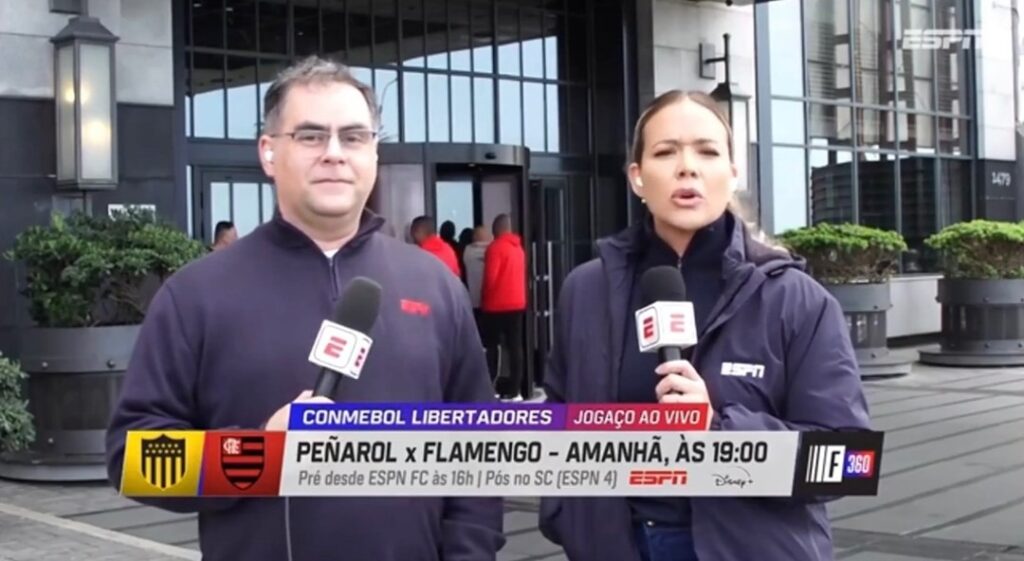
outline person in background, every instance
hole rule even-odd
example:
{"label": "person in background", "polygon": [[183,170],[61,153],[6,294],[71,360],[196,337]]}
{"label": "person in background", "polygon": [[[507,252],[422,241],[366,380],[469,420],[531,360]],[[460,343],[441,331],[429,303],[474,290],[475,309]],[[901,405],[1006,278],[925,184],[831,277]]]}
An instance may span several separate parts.
{"label": "person in background", "polygon": [[451,247],[452,249],[457,251],[457,241],[455,237],[456,233],[456,227],[453,221],[449,220],[445,220],[441,225],[438,233],[441,239]]}
{"label": "person in background", "polygon": [[[518,401],[522,399],[521,383],[525,356],[524,329],[526,302],[526,272],[525,253],[520,236],[513,232],[511,219],[508,214],[500,214],[493,222],[494,239],[486,249],[481,297],[481,307],[485,335],[484,344],[489,350],[490,361],[499,397],[504,400]],[[507,363],[508,377],[501,376],[502,362]]]}
{"label": "person in background", "polygon": [[[470,296],[471,303],[478,326],[482,326],[481,305],[481,295],[483,280],[486,251],[493,237],[485,226],[480,225],[473,229],[471,242],[465,249],[463,255],[463,266],[465,273],[466,281]],[[483,332],[481,328],[481,335],[483,338]]]}
{"label": "person in background", "polygon": [[[548,400],[553,403],[708,403],[712,408],[711,431],[857,431],[871,428],[859,370],[842,309],[834,297],[803,271],[803,262],[765,242],[736,207],[737,172],[729,123],[708,94],[671,91],[656,98],[641,115],[635,129],[628,171],[632,190],[646,207],[646,216],[630,228],[598,243],[598,257],[576,268],[565,278],[556,308],[554,341],[543,380]],[[798,498],[680,497],[542,498],[538,526],[548,539],[562,546],[570,560],[613,559],[620,561],[831,561],[834,557],[825,497]],[[693,306],[698,339],[692,362],[681,360],[658,363],[657,353],[639,353],[634,312],[645,304],[638,283],[644,272],[659,265],[679,268]],[[753,366],[756,374],[739,374],[729,367],[735,362]]]}
{"label": "person in background", "polygon": [[220,221],[215,225],[214,236],[214,242],[209,249],[214,251],[226,248],[238,239],[236,226],[230,221]]}
{"label": "person in background", "polygon": [[460,232],[455,248],[458,261],[462,267],[462,280],[468,287],[464,260],[464,253],[466,248],[473,243],[473,229],[467,227]]}
{"label": "person in background", "polygon": [[460,266],[453,247],[444,241],[437,233],[435,223],[432,217],[424,215],[414,219],[410,228],[412,239],[417,246],[438,258],[448,267],[457,278],[462,279]]}

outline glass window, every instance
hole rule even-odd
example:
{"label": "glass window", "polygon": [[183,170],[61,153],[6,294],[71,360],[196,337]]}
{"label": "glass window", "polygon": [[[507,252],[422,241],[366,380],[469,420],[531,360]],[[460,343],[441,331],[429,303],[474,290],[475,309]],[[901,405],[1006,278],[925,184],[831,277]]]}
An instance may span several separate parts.
{"label": "glass window", "polygon": [[320,52],[320,14],[315,2],[313,3],[296,2],[293,6],[294,42],[295,54],[299,56],[311,55]]}
{"label": "glass window", "polygon": [[426,138],[426,118],[425,109],[426,87],[424,74],[417,72],[403,72],[403,127],[404,133],[403,142],[424,142]]}
{"label": "glass window", "polygon": [[439,74],[428,74],[429,104],[428,116],[429,120],[428,135],[431,142],[450,142],[449,125],[450,121],[449,114],[448,76]]}
{"label": "glass window", "polygon": [[372,61],[371,52],[371,43],[372,5],[371,0],[347,0],[346,4],[348,15],[348,51],[346,57],[347,64],[354,66],[363,66],[370,65]]}
{"label": "glass window", "polygon": [[765,4],[770,29],[769,38],[770,64],[770,84],[773,95],[800,96],[804,95],[802,26],[801,25],[801,0],[778,0]]}
{"label": "glass window", "polygon": [[810,150],[808,154],[809,182],[809,192],[811,203],[811,223],[816,224],[824,222],[833,223],[853,222],[853,191],[852,153],[847,151],[825,150]]}
{"label": "glass window", "polygon": [[321,0],[321,18],[323,29],[323,46],[325,54],[337,57],[347,61],[347,57],[344,56],[346,48],[345,0]]}
{"label": "glass window", "polygon": [[471,51],[470,6],[466,0],[448,0],[449,20],[450,64],[452,70],[461,71],[472,71]]}
{"label": "glass window", "polygon": [[958,222],[970,220],[971,216],[971,164],[970,160],[942,159],[941,166],[939,196],[939,227],[944,227]]}
{"label": "glass window", "polygon": [[775,233],[779,233],[806,225],[807,215],[807,195],[805,150],[801,148],[775,147],[772,150],[773,180],[773,229]]}
{"label": "glass window", "polygon": [[227,35],[227,48],[235,50],[257,51],[256,32],[256,0],[225,0],[224,14],[227,19],[226,23]]}
{"label": "glass window", "polygon": [[539,152],[545,151],[545,103],[544,99],[545,89],[543,83],[525,82],[523,86],[523,106],[525,146],[532,151]]}
{"label": "glass window", "polygon": [[779,143],[804,144],[805,140],[804,121],[804,103],[797,101],[772,100],[771,105],[772,133],[772,142]]}
{"label": "glass window", "polygon": [[473,102],[474,120],[475,142],[480,143],[495,143],[494,123],[495,119],[494,108],[494,81],[489,78],[473,78]]}
{"label": "glass window", "polygon": [[[424,67],[426,63],[425,54],[425,34],[426,28],[424,24],[423,0],[401,0],[400,11],[402,22],[401,28],[402,40],[402,54],[403,64],[414,67]],[[442,2],[441,6],[442,12],[444,7]]]}
{"label": "glass window", "polygon": [[373,0],[373,47],[374,51],[373,56],[375,64],[397,64],[399,60],[398,47],[398,26],[396,17],[397,11],[397,0]]}
{"label": "glass window", "polygon": [[[850,146],[852,139],[852,129],[851,108],[846,106],[827,105],[811,103],[809,107],[809,124],[810,144],[814,146],[834,146],[839,145]],[[783,126],[788,121],[780,120],[779,126]],[[790,116],[797,119],[796,115]],[[788,111],[792,113],[792,108]],[[795,123],[800,121],[791,121]]]}
{"label": "glass window", "polygon": [[213,228],[217,222],[232,220],[231,197],[231,183],[226,182],[210,182],[210,222],[208,226],[212,244]]}
{"label": "glass window", "polygon": [[249,233],[261,223],[261,191],[259,183],[253,183],[233,182],[232,196],[234,221],[239,237],[243,236]]}
{"label": "glass window", "polygon": [[507,144],[522,144],[522,120],[520,82],[511,80],[499,80],[499,119],[500,143]]}
{"label": "glass window", "polygon": [[890,48],[892,31],[892,17],[890,3],[870,2],[854,2],[854,6],[858,23],[854,75],[858,99],[864,103],[880,105],[893,105],[895,100],[895,92],[892,73],[893,54]]}
{"label": "glass window", "polygon": [[[373,80],[365,83],[373,83],[381,113],[381,121],[380,140],[384,142],[399,142],[399,99],[398,72],[391,70],[375,70],[373,74]],[[354,72],[357,76],[371,73],[366,69],[355,69]]]}
{"label": "glass window", "polygon": [[462,76],[451,76],[451,105],[453,112],[451,121],[452,137],[452,142],[472,142],[472,119],[466,117],[471,115],[472,100],[470,82],[470,78]]}
{"label": "glass window", "polygon": [[894,114],[890,111],[880,111],[872,109],[859,109],[856,111],[857,117],[858,145],[874,148],[895,148]]}
{"label": "glass window", "polygon": [[[809,89],[808,96],[833,100],[849,100],[850,46],[850,36],[847,0],[818,0],[803,3],[807,25],[807,65]],[[799,6],[779,8],[780,18],[793,17],[792,22],[779,22],[778,25],[793,26],[795,29],[780,30],[779,34],[788,36],[779,38],[779,48],[782,53],[776,55],[773,44],[772,64],[783,63],[782,71],[796,71],[792,73],[772,73],[773,90],[777,93],[782,93],[775,85],[776,79],[786,82],[795,82],[795,85],[778,84],[787,95],[802,95],[802,85],[794,79],[794,75],[799,76],[799,70],[795,69],[800,64],[799,45],[801,38]],[[778,20],[772,10],[772,36],[776,35],[775,27]],[[784,62],[780,59],[788,56],[794,57]]]}
{"label": "glass window", "polygon": [[424,31],[426,44],[427,64],[428,68],[444,70],[448,69],[448,18],[446,0],[425,0],[425,26]]}
{"label": "glass window", "polygon": [[456,233],[460,232],[465,228],[471,229],[475,226],[473,208],[474,210],[473,182],[469,180],[440,180],[435,183],[436,195],[436,219],[439,226],[445,221],[453,221]]}
{"label": "glass window", "polygon": [[560,117],[561,113],[559,108],[563,105],[564,101],[559,95],[561,90],[557,85],[551,84],[546,85],[546,116],[547,138],[547,150],[550,152],[557,152],[561,151],[560,134],[564,127]]}
{"label": "glass window", "polygon": [[899,117],[900,121],[899,126],[901,149],[930,154],[935,153],[935,135],[934,126],[935,116],[931,114],[913,114],[901,113]]}
{"label": "glass window", "polygon": [[225,11],[221,0],[195,0],[191,2],[192,8],[192,45],[200,47],[224,48],[224,40],[223,19]]}
{"label": "glass window", "polygon": [[896,183],[896,155],[873,153],[859,153],[858,158],[859,218],[861,224],[878,228],[892,230],[896,229],[895,187]]}
{"label": "glass window", "polygon": [[937,231],[936,200],[936,162],[934,158],[920,155],[914,155],[900,159],[902,233],[910,249],[904,260],[904,273],[910,273],[928,271],[932,266],[932,259],[923,243],[924,239]]}
{"label": "glass window", "polygon": [[225,94],[224,90],[223,57],[218,55],[200,54],[193,54],[194,68],[192,76],[192,89],[194,93],[193,112],[193,121],[194,133],[196,137],[212,138],[223,138],[225,133]]}
{"label": "glass window", "polygon": [[241,139],[252,139],[257,137],[259,133],[259,94],[256,84],[256,59],[228,57],[227,62],[227,84],[228,138]]}
{"label": "glass window", "polygon": [[284,3],[273,3],[264,1],[258,4],[259,16],[259,30],[260,52],[264,53],[287,54],[288,12],[288,6]]}
{"label": "glass window", "polygon": [[521,76],[520,64],[519,21],[519,11],[513,6],[507,6],[499,5],[497,16],[498,31],[497,35],[498,53],[498,73],[511,76]]}
{"label": "glass window", "polygon": [[533,78],[544,78],[545,71],[544,38],[544,21],[543,13],[523,10],[521,14],[522,56],[523,76]]}
{"label": "glass window", "polygon": [[[967,114],[969,110],[969,92],[967,76],[968,56],[974,51],[961,48],[961,44],[952,44],[950,48],[936,51],[936,67],[938,102],[938,110],[942,112],[961,114]],[[967,23],[963,0],[936,0],[937,28],[960,29],[973,27]]]}
{"label": "glass window", "polygon": [[961,155],[971,155],[972,151],[970,145],[970,124],[969,120],[938,116],[939,140],[939,151],[944,154]]}
{"label": "glass window", "polygon": [[566,17],[560,14],[547,14],[547,20],[550,30],[545,42],[546,77],[550,80],[557,80],[562,78],[566,73],[564,69],[567,68],[567,42]]}
{"label": "glass window", "polygon": [[494,34],[493,13],[490,4],[471,3],[472,25],[471,43],[473,50],[473,71],[490,74],[494,69],[493,62],[494,52],[493,48]]}
{"label": "glass window", "polygon": [[270,183],[261,183],[262,199],[262,219],[264,222],[272,220],[276,205],[276,200],[274,190],[274,185]]}
{"label": "glass window", "polygon": [[[896,74],[896,86],[899,93],[899,106],[925,110],[934,110],[932,83],[934,76],[934,59],[936,51],[929,49],[900,49],[897,53]],[[895,13],[896,24],[901,33],[907,29],[934,29],[931,2],[919,2],[915,0],[896,0]]]}

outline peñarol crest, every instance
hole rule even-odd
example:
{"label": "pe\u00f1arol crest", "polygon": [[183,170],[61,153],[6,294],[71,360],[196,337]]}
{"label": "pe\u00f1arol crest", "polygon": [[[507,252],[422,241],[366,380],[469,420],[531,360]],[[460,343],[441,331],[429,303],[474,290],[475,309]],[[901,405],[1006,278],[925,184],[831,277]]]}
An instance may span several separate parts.
{"label": "pe\u00f1arol crest", "polygon": [[156,438],[142,439],[141,454],[141,471],[145,480],[153,486],[163,490],[173,487],[185,476],[186,466],[186,442],[184,438],[175,439],[162,434]]}

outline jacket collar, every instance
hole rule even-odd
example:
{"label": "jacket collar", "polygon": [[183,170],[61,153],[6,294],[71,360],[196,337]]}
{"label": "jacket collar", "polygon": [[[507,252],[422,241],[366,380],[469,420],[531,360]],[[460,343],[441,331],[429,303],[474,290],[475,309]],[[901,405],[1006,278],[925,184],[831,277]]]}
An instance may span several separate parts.
{"label": "jacket collar", "polygon": [[[279,209],[275,209],[272,220],[260,227],[265,230],[274,243],[284,248],[308,248],[313,249],[322,254],[322,250],[312,239],[282,216]],[[360,217],[359,226],[355,235],[346,244],[339,253],[362,246],[372,235],[380,230],[386,222],[383,218],[368,209],[364,209]]]}
{"label": "jacket collar", "polygon": [[[708,325],[701,336],[705,337],[734,315],[757,290],[764,280],[789,268],[803,268],[803,262],[796,260],[783,250],[775,250],[753,239],[745,223],[729,210],[715,224],[721,222],[729,241],[721,255],[722,273],[725,283],[719,300],[710,312]],[[605,346],[611,354],[605,362],[611,366],[610,375],[606,380],[605,396],[616,396],[616,374],[621,367],[627,321],[632,280],[642,257],[653,243],[665,243],[653,235],[653,218],[648,214],[644,219],[616,235],[597,241],[598,255],[602,262],[608,290],[609,345]],[[691,359],[697,365],[700,347],[699,343]],[[690,243],[696,252],[703,252],[701,248]],[[715,232],[703,232],[705,237]]]}

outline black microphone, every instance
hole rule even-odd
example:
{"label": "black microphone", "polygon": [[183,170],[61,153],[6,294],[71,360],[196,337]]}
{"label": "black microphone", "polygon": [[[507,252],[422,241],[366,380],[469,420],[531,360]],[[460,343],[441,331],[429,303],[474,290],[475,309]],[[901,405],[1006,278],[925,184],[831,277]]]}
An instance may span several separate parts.
{"label": "black microphone", "polygon": [[372,341],[368,336],[379,314],[382,288],[378,283],[364,277],[356,277],[346,288],[337,303],[332,322],[324,321],[309,359],[322,367],[312,395],[334,398],[339,384],[343,377],[358,378]]}
{"label": "black microphone", "polygon": [[696,336],[692,305],[687,299],[685,282],[679,270],[671,266],[657,266],[649,269],[642,274],[640,281],[641,294],[650,318],[644,323],[644,310],[638,311],[638,336],[643,351],[657,348],[660,364],[672,360],[689,359],[692,353],[692,346],[696,344]]}

